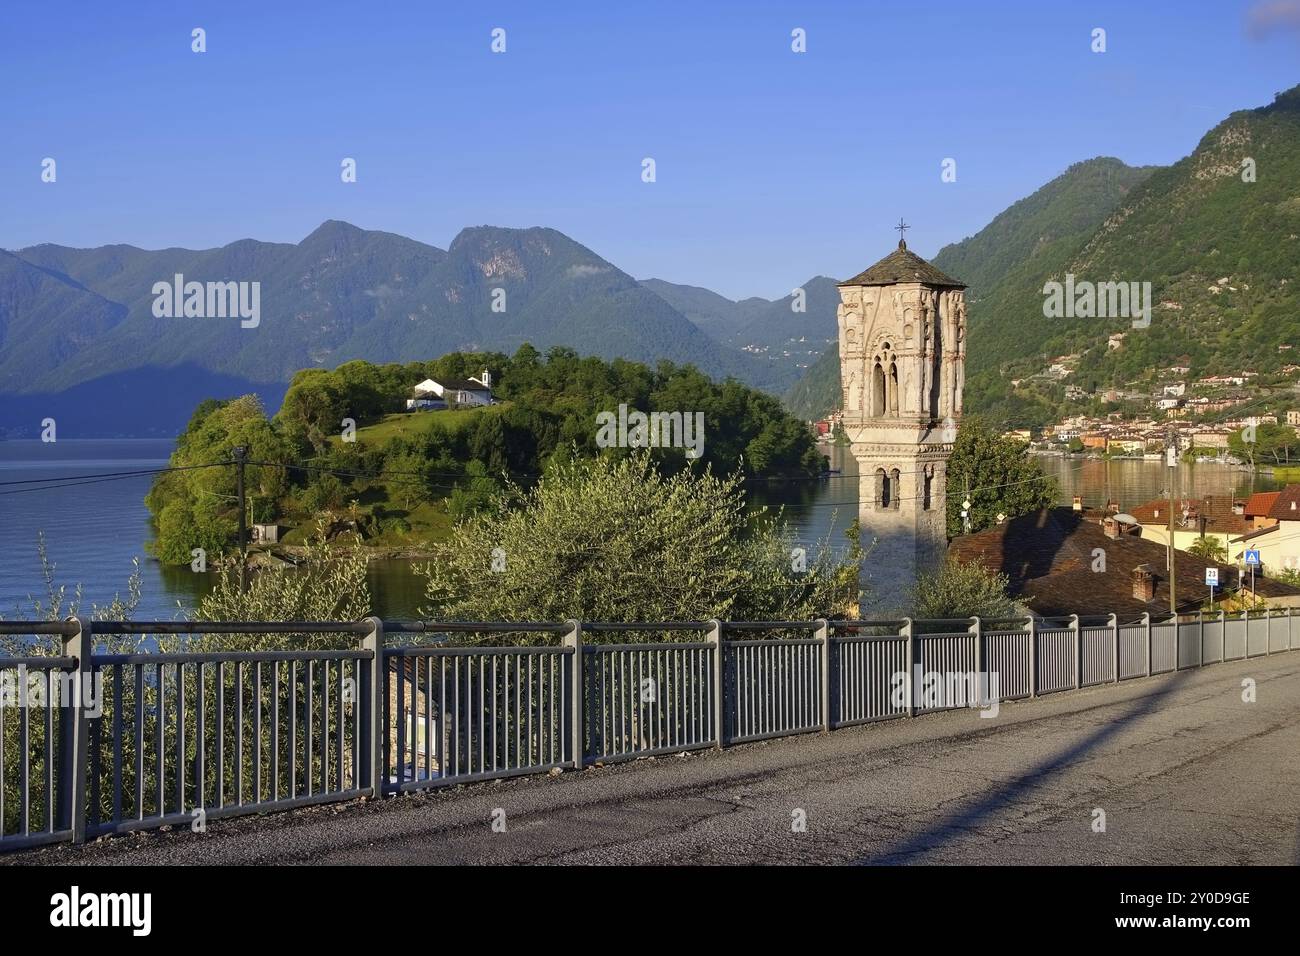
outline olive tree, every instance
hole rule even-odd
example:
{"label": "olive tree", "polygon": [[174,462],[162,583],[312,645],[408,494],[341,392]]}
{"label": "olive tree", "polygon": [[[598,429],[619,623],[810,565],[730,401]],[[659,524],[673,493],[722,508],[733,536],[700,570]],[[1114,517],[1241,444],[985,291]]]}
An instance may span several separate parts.
{"label": "olive tree", "polygon": [[616,459],[610,457],[557,463],[537,484],[526,490],[513,486],[489,509],[459,522],[423,569],[429,606],[420,613],[431,618],[508,621],[582,619],[621,622],[687,621],[711,618],[796,619],[843,615],[857,606],[857,551],[838,559],[826,548],[801,548],[780,516],[748,513],[740,474],[720,478],[706,468],[663,475],[645,454]]}

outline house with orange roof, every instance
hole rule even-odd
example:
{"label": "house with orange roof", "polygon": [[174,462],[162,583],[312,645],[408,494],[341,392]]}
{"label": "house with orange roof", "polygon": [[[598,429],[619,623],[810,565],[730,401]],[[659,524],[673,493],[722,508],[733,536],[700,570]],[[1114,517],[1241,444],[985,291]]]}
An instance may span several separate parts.
{"label": "house with orange roof", "polygon": [[1247,509],[1257,512],[1266,502],[1269,508],[1263,515],[1251,514],[1252,522],[1258,521],[1259,525],[1233,541],[1230,546],[1229,561],[1243,561],[1246,549],[1259,551],[1260,565],[1267,576],[1290,572],[1300,572],[1300,484],[1289,484],[1280,491],[1267,493],[1271,501],[1262,497],[1252,503],[1248,500]]}

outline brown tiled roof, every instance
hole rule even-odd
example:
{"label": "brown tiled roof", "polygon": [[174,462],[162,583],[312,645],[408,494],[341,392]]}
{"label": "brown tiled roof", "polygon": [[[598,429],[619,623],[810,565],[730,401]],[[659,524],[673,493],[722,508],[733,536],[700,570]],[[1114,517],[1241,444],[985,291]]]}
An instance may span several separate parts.
{"label": "brown tiled roof", "polygon": [[[1130,621],[1145,611],[1155,613],[1169,609],[1169,584],[1166,566],[1167,546],[1129,534],[1110,539],[1099,523],[1100,513],[1090,510],[1077,512],[1065,506],[1016,517],[993,529],[953,539],[948,554],[960,562],[976,562],[993,571],[999,571],[1010,577],[1010,593],[1033,611],[1044,616],[1114,613]],[[1180,611],[1197,610],[1210,594],[1203,580],[1206,566],[1219,567],[1219,580],[1231,588],[1238,583],[1238,569],[1202,559],[1183,551],[1175,551]],[[1148,602],[1133,597],[1132,569],[1147,563],[1154,574],[1154,599]],[[1300,596],[1300,589],[1265,578],[1257,578],[1257,593],[1266,596]],[[1095,548],[1105,552],[1105,571],[1092,571]]]}
{"label": "brown tiled roof", "polygon": [[912,282],[919,282],[931,285],[965,289],[965,283],[950,277],[906,248],[905,242],[900,241],[898,249],[854,277],[838,284],[842,286],[878,286]]}
{"label": "brown tiled roof", "polygon": [[1300,520],[1300,484],[1289,484],[1280,491],[1269,512],[1269,516],[1281,520]]}
{"label": "brown tiled roof", "polygon": [[1247,499],[1245,507],[1245,515],[1249,517],[1256,516],[1267,516],[1277,499],[1279,492],[1260,492],[1252,493]]}
{"label": "brown tiled roof", "polygon": [[[1202,498],[1186,498],[1176,499],[1175,528],[1183,530],[1200,530],[1199,516],[1208,518],[1204,529],[1208,532],[1238,535],[1251,530],[1251,523],[1245,516],[1234,513],[1233,506],[1242,499],[1229,496],[1209,495]],[[1169,502],[1167,498],[1157,498],[1131,509],[1130,513],[1142,524],[1168,526]],[[1184,510],[1188,513],[1188,520],[1183,524],[1182,517]]]}

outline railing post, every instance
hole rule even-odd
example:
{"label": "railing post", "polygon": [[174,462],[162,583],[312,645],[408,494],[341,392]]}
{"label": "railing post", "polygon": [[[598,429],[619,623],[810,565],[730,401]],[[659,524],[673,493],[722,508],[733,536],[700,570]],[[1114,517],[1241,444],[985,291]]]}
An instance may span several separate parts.
{"label": "railing post", "polygon": [[366,783],[373,799],[377,800],[383,797],[386,773],[385,748],[387,741],[387,729],[385,725],[386,691],[384,649],[385,639],[382,619],[375,615],[363,620],[370,627],[362,640],[362,649],[371,652],[367,680],[361,690],[361,711],[363,724],[361,761],[367,777]]}
{"label": "railing post", "polygon": [[724,659],[722,640],[722,622],[715,618],[707,622],[709,628],[706,634],[706,641],[712,645],[712,679],[711,712],[715,737],[715,749],[722,749],[724,741],[723,673]]}
{"label": "railing post", "polygon": [[1143,623],[1145,630],[1145,676],[1151,676],[1152,649],[1152,626],[1150,612],[1143,612]]}
{"label": "railing post", "polygon": [[1221,638],[1221,647],[1220,662],[1226,662],[1226,614],[1221,608],[1218,612],[1218,619]]}
{"label": "railing post", "polygon": [[568,718],[570,723],[570,743],[574,769],[582,770],[584,763],[583,702],[584,669],[582,633],[581,621],[569,618],[566,622],[570,629],[563,635],[563,646],[573,648],[570,678]]}
{"label": "railing post", "polygon": [[915,717],[915,696],[913,682],[915,658],[915,637],[913,631],[913,620],[909,617],[905,617],[903,622],[900,634],[905,637],[906,645],[906,674],[905,683],[907,695],[907,713],[909,717]]}
{"label": "railing post", "polygon": [[1250,635],[1249,628],[1249,608],[1243,605],[1243,611],[1242,615],[1243,625],[1243,659],[1247,659],[1250,657],[1249,652],[1249,639]]}
{"label": "railing post", "polygon": [[1205,625],[1204,610],[1198,610],[1199,635],[1198,666],[1204,667],[1204,647]]}
{"label": "railing post", "polygon": [[[68,619],[77,628],[72,634],[63,636],[62,656],[75,658],[75,680],[70,684],[74,701],[58,701],[63,711],[60,719],[62,750],[59,772],[60,815],[62,828],[71,830],[73,843],[82,843],[86,840],[87,820],[87,795],[89,728],[88,709],[102,706],[102,701],[88,700],[88,695],[93,695],[92,672],[93,637],[91,619],[77,616]],[[53,706],[53,702],[47,699],[46,706]]]}
{"label": "railing post", "polygon": [[815,620],[815,638],[821,642],[822,663],[820,676],[821,692],[821,714],[823,732],[829,732],[831,728],[831,644],[829,634],[829,622],[823,617]]}
{"label": "railing post", "polygon": [[1112,633],[1113,661],[1113,683],[1119,683],[1120,679],[1120,634],[1117,614],[1111,612],[1108,616],[1108,624]]}
{"label": "railing post", "polygon": [[1029,618],[1029,641],[1030,697],[1036,699],[1038,686],[1037,671],[1037,619],[1031,614]]}
{"label": "railing post", "polygon": [[[979,615],[973,615],[968,630],[974,638],[974,654],[975,664],[977,705],[991,704],[992,682],[991,677],[984,677],[984,655],[982,631],[982,621]],[[990,693],[986,695],[982,693],[986,688]],[[986,701],[980,698],[985,696],[990,698]],[[968,701],[968,706],[972,705]]]}
{"label": "railing post", "polygon": [[1288,617],[1288,650],[1294,649],[1294,608],[1288,607],[1287,611]]}
{"label": "railing post", "polygon": [[1266,617],[1266,656],[1271,655],[1271,633],[1272,627],[1273,611],[1270,609],[1265,611]]}
{"label": "railing post", "polygon": [[1082,684],[1082,669],[1083,661],[1082,638],[1078,614],[1070,614],[1070,626],[1073,636],[1075,660],[1074,677],[1074,689],[1079,689]]}

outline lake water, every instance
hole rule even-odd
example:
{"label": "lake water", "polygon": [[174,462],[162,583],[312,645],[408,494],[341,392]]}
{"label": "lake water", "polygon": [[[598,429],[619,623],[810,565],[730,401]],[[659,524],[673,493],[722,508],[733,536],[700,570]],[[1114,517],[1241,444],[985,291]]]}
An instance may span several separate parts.
{"label": "lake water", "polygon": [[[48,557],[55,567],[55,583],[83,587],[83,610],[109,603],[117,592],[124,594],[133,556],[141,560],[144,593],[135,617],[168,619],[190,608],[211,586],[210,576],[159,564],[147,556],[144,546],[151,533],[144,497],[152,481],[149,475],[110,480],[89,480],[84,484],[17,492],[35,486],[4,484],[29,479],[56,479],[164,467],[173,448],[170,440],[61,440],[55,443],[13,440],[0,442],[0,613],[7,617],[31,617],[33,598],[47,603],[36,542],[43,531]],[[839,551],[848,546],[842,533],[857,514],[856,462],[842,448],[821,446],[839,473],[822,480],[759,483],[754,486],[754,501],[783,509],[799,543],[813,550],[824,543]],[[1150,461],[1104,461],[1039,458],[1047,470],[1061,481],[1064,504],[1079,492],[1088,504],[1100,505],[1111,495],[1127,509],[1162,493],[1168,479],[1162,463]],[[411,617],[423,602],[422,580],[407,561],[372,561],[369,578],[377,613],[390,618]],[[1198,494],[1241,494],[1278,487],[1274,481],[1220,465],[1202,464],[1180,468],[1185,490]]]}
{"label": "lake water", "polygon": [[[1074,494],[1082,495],[1085,505],[1102,507],[1109,498],[1118,501],[1122,510],[1129,510],[1154,498],[1167,495],[1169,487],[1169,470],[1162,461],[1120,459],[1110,460],[1038,456],[1037,460],[1047,473],[1057,478],[1062,490],[1062,504],[1069,504]],[[1194,464],[1181,464],[1177,470],[1177,495],[1193,497],[1237,495],[1244,497],[1254,491],[1274,491],[1284,484],[1268,476],[1213,462],[1203,462]]]}

